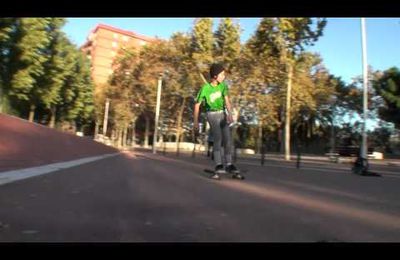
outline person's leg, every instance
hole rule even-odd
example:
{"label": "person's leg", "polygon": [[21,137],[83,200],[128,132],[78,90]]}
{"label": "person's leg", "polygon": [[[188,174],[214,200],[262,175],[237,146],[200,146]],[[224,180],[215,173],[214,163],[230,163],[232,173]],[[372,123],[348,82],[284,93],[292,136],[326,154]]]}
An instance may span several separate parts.
{"label": "person's leg", "polygon": [[211,155],[211,159],[214,160],[214,153],[213,142],[211,142],[211,153],[210,151]]}
{"label": "person's leg", "polygon": [[221,121],[222,136],[222,140],[224,144],[224,155],[226,164],[232,164],[232,144],[231,131],[229,127],[225,118]]}
{"label": "person's leg", "polygon": [[221,151],[222,135],[220,126],[221,118],[222,114],[217,113],[213,113],[211,114],[207,114],[207,119],[210,125],[210,129],[212,132],[214,140],[213,141],[213,152],[215,165],[217,165],[222,164]]}
{"label": "person's leg", "polygon": [[225,171],[233,174],[232,178],[233,177],[234,178],[243,180],[244,178],[245,177],[240,174],[240,170],[232,163],[232,157],[233,145],[232,147],[233,142],[231,134],[231,130],[228,125],[225,119],[221,122],[222,132],[222,138],[224,143],[225,159],[227,166]]}

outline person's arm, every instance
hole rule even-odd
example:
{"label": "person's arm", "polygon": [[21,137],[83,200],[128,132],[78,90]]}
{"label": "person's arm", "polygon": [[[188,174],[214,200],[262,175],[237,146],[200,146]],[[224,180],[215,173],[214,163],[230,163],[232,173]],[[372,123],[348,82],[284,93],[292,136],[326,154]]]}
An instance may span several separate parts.
{"label": "person's arm", "polygon": [[199,128],[198,117],[200,109],[200,107],[201,103],[195,103],[194,110],[194,129],[196,132]]}

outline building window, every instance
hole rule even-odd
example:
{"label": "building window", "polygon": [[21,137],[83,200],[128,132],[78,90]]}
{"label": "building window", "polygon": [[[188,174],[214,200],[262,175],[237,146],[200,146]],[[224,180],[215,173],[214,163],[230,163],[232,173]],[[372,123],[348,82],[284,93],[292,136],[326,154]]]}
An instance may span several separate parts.
{"label": "building window", "polygon": [[146,45],[146,42],[145,41],[141,41],[140,44],[141,46]]}
{"label": "building window", "polygon": [[122,39],[123,37],[123,41],[128,42],[128,40],[129,40],[127,36],[123,36]]}
{"label": "building window", "polygon": [[118,35],[115,33],[114,32],[113,37],[114,39],[118,39]]}
{"label": "building window", "polygon": [[112,43],[112,47],[117,47],[118,46],[117,42],[113,41]]}

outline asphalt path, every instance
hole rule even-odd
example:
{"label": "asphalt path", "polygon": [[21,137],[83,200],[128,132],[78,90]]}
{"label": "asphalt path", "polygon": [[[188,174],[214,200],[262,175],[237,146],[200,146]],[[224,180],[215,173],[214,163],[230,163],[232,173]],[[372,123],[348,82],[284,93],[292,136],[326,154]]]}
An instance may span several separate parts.
{"label": "asphalt path", "polygon": [[267,161],[263,167],[254,160],[239,160],[238,166],[247,172],[245,181],[235,180],[226,174],[220,181],[209,179],[209,173],[204,172],[204,168],[212,168],[212,161],[203,156],[190,157],[186,155],[176,156],[172,154],[166,156],[138,150],[124,152],[119,155],[38,176],[0,185],[0,241],[6,242],[221,242],[400,242],[400,181],[396,168],[385,168],[382,177],[367,177],[351,174],[348,165],[304,163],[298,170],[293,162]]}

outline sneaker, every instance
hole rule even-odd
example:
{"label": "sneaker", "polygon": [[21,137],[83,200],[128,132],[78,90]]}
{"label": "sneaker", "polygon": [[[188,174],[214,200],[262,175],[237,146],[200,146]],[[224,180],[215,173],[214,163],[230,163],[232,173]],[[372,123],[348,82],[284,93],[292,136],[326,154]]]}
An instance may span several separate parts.
{"label": "sneaker", "polygon": [[238,168],[234,165],[233,164],[229,164],[226,168],[225,170],[227,171],[225,172],[232,173],[238,174],[240,172]]}
{"label": "sneaker", "polygon": [[239,169],[235,166],[232,164],[231,164],[226,167],[226,171],[233,174],[232,177],[232,178],[237,179],[243,180],[244,178],[245,177],[241,175]]}
{"label": "sneaker", "polygon": [[234,179],[244,180],[246,178],[239,173],[234,173],[232,176],[233,180]]}
{"label": "sneaker", "polygon": [[221,174],[226,173],[226,172],[222,164],[220,164],[216,166],[215,169],[215,173],[217,174]]}
{"label": "sneaker", "polygon": [[220,178],[219,174],[217,173],[215,173],[215,174],[211,176],[211,179],[219,180]]}

